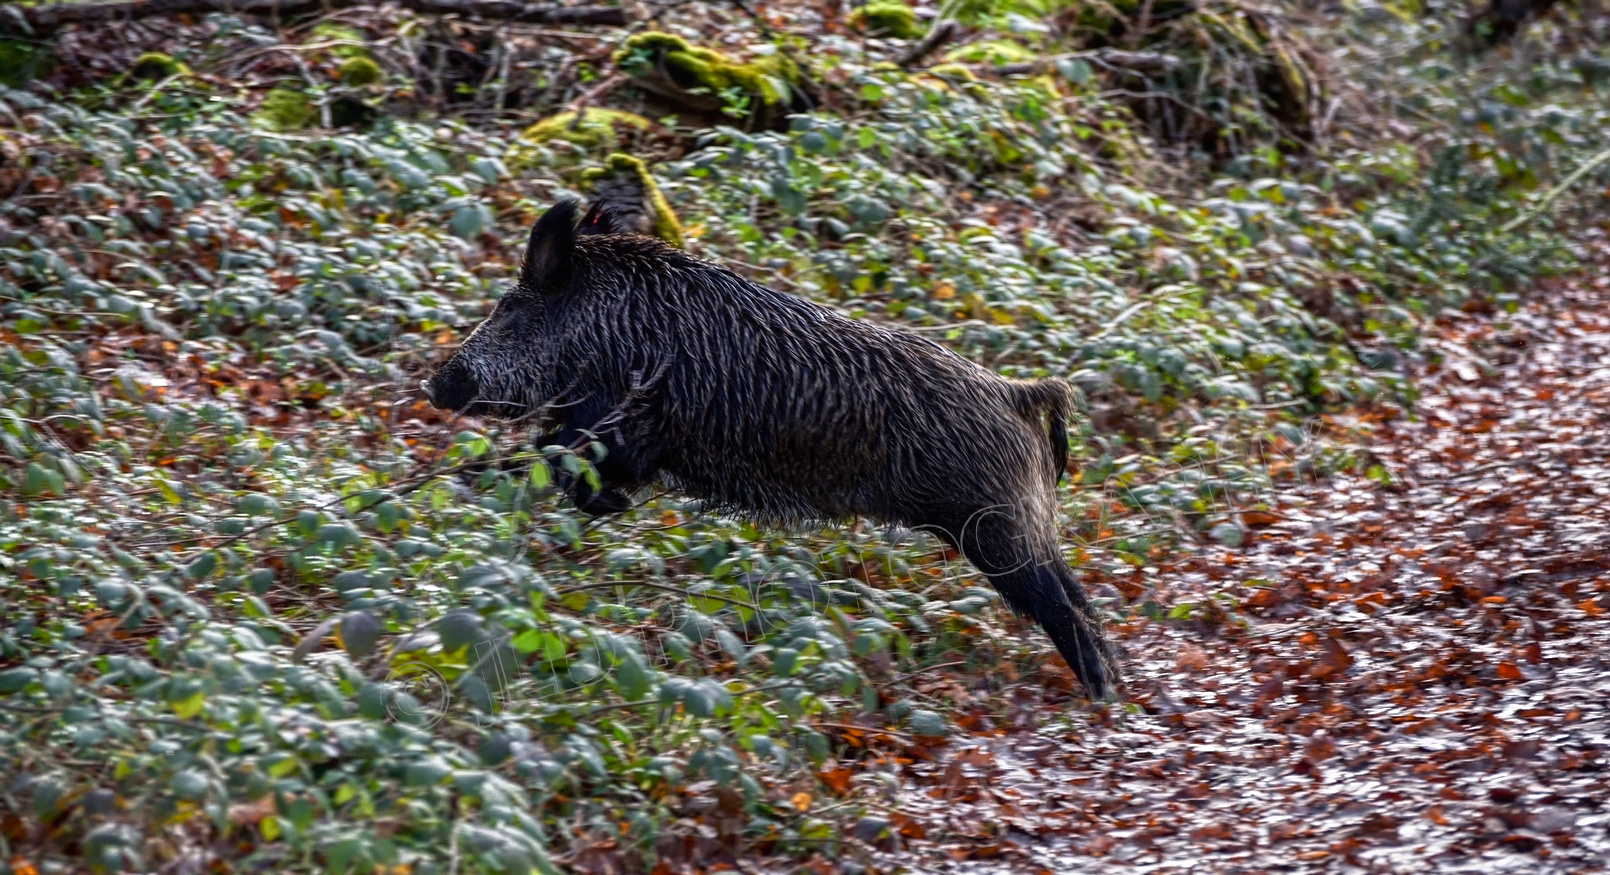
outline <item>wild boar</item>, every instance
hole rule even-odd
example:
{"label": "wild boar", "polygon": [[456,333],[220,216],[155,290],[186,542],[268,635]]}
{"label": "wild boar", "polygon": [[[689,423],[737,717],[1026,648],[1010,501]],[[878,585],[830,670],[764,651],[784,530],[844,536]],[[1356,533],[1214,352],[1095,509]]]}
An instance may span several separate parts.
{"label": "wild boar", "polygon": [[719,510],[776,523],[837,522],[860,516],[931,532],[954,546],[989,579],[1010,607],[1043,627],[1092,698],[1109,698],[1118,677],[1115,654],[1080,583],[1061,555],[1054,494],[1066,465],[1069,389],[1058,380],[1022,381],[1006,379],[917,334],[843,317],[826,307],[771,289],[645,235],[614,233],[596,210],[578,231],[576,202],[562,201],[533,226],[518,280],[451,358],[420,387],[437,408],[546,423],[553,429],[542,441],[580,447],[596,439],[607,451],[598,465],[601,489],[568,483],[572,498],[589,513],[625,510],[630,491],[656,481]]}

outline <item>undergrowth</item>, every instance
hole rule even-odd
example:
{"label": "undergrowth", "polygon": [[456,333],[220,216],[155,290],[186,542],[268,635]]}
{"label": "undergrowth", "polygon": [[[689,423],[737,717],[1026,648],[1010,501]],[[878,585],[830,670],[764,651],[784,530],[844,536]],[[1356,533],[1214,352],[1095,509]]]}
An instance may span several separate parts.
{"label": "undergrowth", "polygon": [[[311,131],[320,91],[295,126],[264,122],[257,94],[188,81],[0,91],[0,332],[0,751],[6,760],[4,853],[42,871],[151,869],[187,856],[250,870],[551,872],[605,846],[645,871],[673,847],[857,863],[844,837],[876,786],[819,784],[838,727],[860,719],[933,744],[1020,680],[1043,686],[1076,729],[1075,693],[1035,628],[1008,617],[981,576],[923,536],[860,525],[829,531],[765,531],[656,494],[622,517],[589,521],[561,501],[518,428],[438,416],[411,389],[507,287],[529,222],[604,157],[553,154],[512,175],[504,160],[524,125],[402,109],[358,130]],[[1080,389],[1071,479],[1061,493],[1072,559],[1102,569],[1138,566],[1184,539],[1237,543],[1269,482],[1373,464],[1350,440],[1374,408],[1413,404],[1403,373],[1423,322],[1443,306],[1504,306],[1531,276],[1568,267],[1571,212],[1525,218],[1536,196],[1605,145],[1600,53],[1521,52],[1458,68],[1436,22],[1344,18],[1321,25],[1340,40],[1329,62],[1365,93],[1347,94],[1327,139],[1306,151],[1272,133],[1223,160],[1166,142],[1085,63],[991,83],[893,70],[864,39],[822,35],[811,60],[839,97],[772,130],[683,125],[653,168],[694,252],[857,317],[898,323],[1011,376],[1063,376]],[[1165,621],[1172,605],[1107,597],[1111,617]],[[937,692],[914,681],[941,668],[966,681]],[[212,17],[216,33],[265,34],[235,18]],[[181,55],[195,71],[217,62],[199,42]],[[1018,27],[1037,51],[1055,50],[1055,34]],[[1022,12],[985,14],[1009,36]]]}

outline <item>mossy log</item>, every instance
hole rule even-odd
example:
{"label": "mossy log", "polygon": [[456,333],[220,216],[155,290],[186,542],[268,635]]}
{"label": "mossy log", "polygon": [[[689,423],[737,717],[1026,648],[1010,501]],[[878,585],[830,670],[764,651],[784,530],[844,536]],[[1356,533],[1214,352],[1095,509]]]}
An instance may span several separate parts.
{"label": "mossy log", "polygon": [[557,141],[570,144],[584,151],[595,154],[614,150],[633,135],[647,133],[654,125],[647,117],[626,111],[600,107],[590,107],[580,111],[565,111],[545,118],[526,128],[508,149],[504,158],[512,170],[519,170],[532,166],[542,160],[543,153],[534,147]]}
{"label": "mossy log", "polygon": [[[36,6],[0,5],[0,35],[43,37],[69,25],[97,25],[145,18],[212,13],[284,16],[304,15],[337,9],[373,5],[365,0],[117,0],[113,2],[56,3]],[[622,26],[628,22],[628,10],[614,6],[574,6],[522,3],[515,0],[394,0],[399,6],[421,14],[452,15],[507,22],[555,24]]]}
{"label": "mossy log", "polygon": [[899,39],[920,39],[929,30],[918,22],[914,10],[901,0],[872,0],[864,5],[852,10],[845,20],[851,27],[875,37],[891,37]]}
{"label": "mossy log", "polygon": [[1114,0],[1110,3],[1069,6],[1073,28],[1082,35],[1083,51],[1054,56],[1013,57],[1029,49],[1007,38],[962,47],[946,55],[947,60],[972,62],[976,72],[1003,75],[1042,74],[1058,62],[1084,60],[1096,75],[1124,92],[1119,98],[1163,143],[1191,144],[1207,156],[1221,158],[1242,153],[1251,142],[1277,143],[1290,148],[1304,149],[1315,138],[1329,90],[1324,57],[1277,7],[1254,6],[1238,0]]}
{"label": "mossy log", "polygon": [[614,63],[640,87],[667,100],[677,106],[703,113],[717,113],[727,109],[734,94],[747,100],[749,117],[763,124],[779,119],[788,112],[802,108],[800,71],[795,63],[780,52],[743,62],[711,49],[692,45],[679,36],[651,30],[628,38],[612,56]]}

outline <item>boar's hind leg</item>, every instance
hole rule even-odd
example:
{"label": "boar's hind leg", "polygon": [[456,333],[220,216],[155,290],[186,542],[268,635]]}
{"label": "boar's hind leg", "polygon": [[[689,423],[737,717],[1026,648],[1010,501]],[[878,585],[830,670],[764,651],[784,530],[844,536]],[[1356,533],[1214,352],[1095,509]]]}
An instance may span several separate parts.
{"label": "boar's hind leg", "polygon": [[[1008,526],[985,523],[967,527],[956,545],[966,558],[987,576],[1011,609],[1036,621],[1045,630],[1093,700],[1110,698],[1116,678],[1109,644],[1101,630],[1099,618],[1083,596],[1083,592],[1060,556],[1049,558],[1035,558],[1024,535]],[[1069,588],[1079,592],[1078,605],[1070,599]]]}

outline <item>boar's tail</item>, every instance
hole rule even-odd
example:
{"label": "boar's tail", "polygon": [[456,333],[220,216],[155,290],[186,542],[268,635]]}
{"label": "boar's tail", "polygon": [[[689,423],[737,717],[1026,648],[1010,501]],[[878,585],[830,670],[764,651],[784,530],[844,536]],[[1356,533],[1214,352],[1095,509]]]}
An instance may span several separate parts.
{"label": "boar's tail", "polygon": [[1066,474],[1068,455],[1068,444],[1066,428],[1065,410],[1052,410],[1048,412],[1049,424],[1049,438],[1056,467],[1054,471],[1054,482],[1060,484]]}
{"label": "boar's tail", "polygon": [[1066,424],[1070,405],[1070,394],[1067,385],[1059,380],[1046,379],[1038,381],[1015,383],[1013,401],[1017,411],[1031,421],[1038,422],[1043,413],[1048,421],[1048,436],[1054,467],[1052,472],[1055,482],[1060,483],[1066,472],[1068,450]]}

